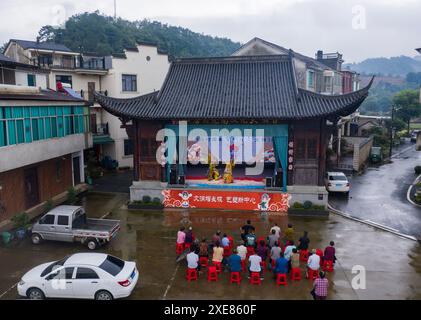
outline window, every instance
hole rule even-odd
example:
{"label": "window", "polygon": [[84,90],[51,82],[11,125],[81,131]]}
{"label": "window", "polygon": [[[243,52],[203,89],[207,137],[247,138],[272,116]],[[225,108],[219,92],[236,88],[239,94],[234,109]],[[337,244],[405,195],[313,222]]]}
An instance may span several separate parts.
{"label": "window", "polygon": [[28,74],[27,77],[28,86],[35,87],[36,85],[36,76],[33,74]]}
{"label": "window", "polygon": [[69,224],[69,217],[67,216],[58,216],[58,220],[57,224],[61,226],[68,226]]}
{"label": "window", "polygon": [[72,83],[72,76],[62,75],[56,75],[56,83],[59,82],[63,83],[68,84],[73,88]]}
{"label": "window", "polygon": [[43,277],[48,274],[52,272],[53,270],[58,268],[64,265],[67,260],[68,260],[69,256],[66,256],[65,258],[59,261],[55,262],[54,262],[51,264],[41,273],[41,277]]}
{"label": "window", "polygon": [[124,140],[124,155],[126,156],[130,156],[134,154],[133,147],[133,141],[131,140]]}
{"label": "window", "polygon": [[125,92],[136,92],[137,90],[137,76],[135,75],[122,75],[122,91]]}
{"label": "window", "polygon": [[307,87],[310,88],[314,88],[314,71],[312,71],[308,70],[307,73]]}
{"label": "window", "polygon": [[301,139],[297,139],[296,148],[296,158],[304,160],[305,159],[313,160],[317,158],[318,152],[317,148],[318,146],[317,139],[315,138],[299,138]]}
{"label": "window", "polygon": [[105,271],[114,276],[118,275],[124,267],[125,263],[124,261],[112,256],[108,255],[106,259],[99,267],[100,268]]}
{"label": "window", "polygon": [[324,91],[327,92],[331,92],[333,88],[332,89],[333,85],[333,80],[331,76],[325,76],[324,79]]}
{"label": "window", "polygon": [[53,215],[47,215],[41,219],[39,223],[45,225],[52,225],[54,224],[55,216]]}
{"label": "window", "polygon": [[99,278],[96,272],[93,270],[89,268],[84,268],[78,267],[76,275],[76,279],[99,279]]}

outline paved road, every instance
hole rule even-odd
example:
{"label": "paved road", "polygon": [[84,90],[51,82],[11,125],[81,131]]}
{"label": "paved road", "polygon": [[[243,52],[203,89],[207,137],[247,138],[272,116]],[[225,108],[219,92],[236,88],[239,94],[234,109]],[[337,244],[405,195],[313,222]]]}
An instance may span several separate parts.
{"label": "paved road", "polygon": [[363,175],[351,177],[351,190],[349,199],[340,195],[330,196],[329,201],[333,207],[356,217],[382,224],[395,229],[402,233],[418,237],[421,233],[421,209],[410,204],[407,200],[407,192],[408,188],[413,182],[416,177],[413,168],[417,165],[421,165],[421,152],[416,152],[414,146],[394,156],[391,163],[377,168],[369,168]]}
{"label": "paved road", "polygon": [[101,192],[120,193],[130,193],[130,189],[129,189],[132,184],[133,178],[133,170],[122,172],[113,172],[107,173],[102,177],[94,180],[93,186],[95,191]]}

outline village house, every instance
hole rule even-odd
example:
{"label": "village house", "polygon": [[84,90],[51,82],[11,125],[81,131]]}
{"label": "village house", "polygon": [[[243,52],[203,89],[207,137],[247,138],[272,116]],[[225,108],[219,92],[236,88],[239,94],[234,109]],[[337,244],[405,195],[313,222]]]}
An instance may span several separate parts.
{"label": "village house", "polygon": [[132,48],[127,48],[124,53],[107,56],[99,56],[93,53],[74,52],[62,44],[11,39],[5,49],[4,55],[16,62],[39,67],[47,71],[47,80],[46,87],[56,90],[58,82],[80,93],[81,97],[91,103],[91,126],[94,137],[94,149],[99,160],[106,156],[117,161],[120,167],[133,167],[132,143],[124,130],[120,128],[120,122],[117,118],[102,110],[100,106],[93,101],[93,94],[96,90],[119,98],[129,98],[159,90],[163,82],[169,66],[168,56],[154,44],[143,42]]}
{"label": "village house", "polygon": [[[131,191],[131,200],[141,200],[143,196],[162,197],[165,207],[239,209],[279,211],[285,211],[286,203],[310,201],[315,204],[327,205],[327,193],[325,188],[326,158],[327,146],[340,118],[355,112],[367,96],[372,82],[365,88],[343,95],[326,95],[302,88],[296,70],[296,54],[290,51],[286,54],[259,55],[237,54],[232,57],[184,59],[173,61],[161,91],[131,99],[117,99],[96,93],[96,101],[107,111],[120,118],[129,135],[135,143],[134,169],[135,177]],[[201,148],[199,141],[190,141],[186,150],[180,148],[186,138],[177,125],[179,121],[187,121],[188,130],[202,130],[210,135],[210,142],[220,143],[222,138],[212,136],[213,129],[239,130],[242,137],[247,130],[264,129],[265,155],[263,172],[253,176],[246,175],[247,167],[244,163],[236,164],[233,169],[230,161],[218,161],[212,165],[183,165],[184,154]],[[166,162],[161,164],[156,158],[156,153],[160,144],[157,140],[157,133],[164,128],[170,132],[175,132],[175,136],[168,135],[164,141]],[[228,148],[234,153],[241,153],[247,143],[257,143],[253,140],[244,139],[236,143],[229,142]],[[214,150],[209,148],[209,158],[218,157]],[[224,179],[218,179],[219,173],[224,169]],[[174,156],[174,149],[181,150]],[[265,206],[271,200],[271,206]]]}
{"label": "village house", "polygon": [[83,100],[67,94],[35,87],[0,84],[0,222],[4,222],[17,213],[31,209],[65,192],[72,187],[77,187],[85,182],[84,164],[84,150],[92,147],[92,137],[89,131],[89,108]]}

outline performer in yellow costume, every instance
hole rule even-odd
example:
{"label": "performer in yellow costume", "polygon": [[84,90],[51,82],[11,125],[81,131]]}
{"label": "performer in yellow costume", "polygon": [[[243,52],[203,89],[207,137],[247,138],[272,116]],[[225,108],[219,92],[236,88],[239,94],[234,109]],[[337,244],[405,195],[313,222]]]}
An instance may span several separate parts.
{"label": "performer in yellow costume", "polygon": [[216,181],[220,179],[220,175],[219,171],[216,167],[216,165],[212,163],[211,159],[211,155],[209,152],[208,157],[209,168],[208,173],[208,181],[212,181],[212,180]]}
{"label": "performer in yellow costume", "polygon": [[233,175],[233,171],[234,163],[232,162],[228,162],[224,171],[224,177],[223,175],[224,182],[225,184],[229,184],[234,183]]}

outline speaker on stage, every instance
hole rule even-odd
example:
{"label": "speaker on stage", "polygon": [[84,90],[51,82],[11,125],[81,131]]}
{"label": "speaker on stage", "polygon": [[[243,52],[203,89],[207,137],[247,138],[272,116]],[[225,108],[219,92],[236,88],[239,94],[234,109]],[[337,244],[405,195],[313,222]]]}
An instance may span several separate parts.
{"label": "speaker on stage", "polygon": [[277,172],[275,178],[275,186],[276,188],[280,188],[283,187],[283,171],[281,170],[277,170]]}
{"label": "speaker on stage", "polygon": [[273,183],[273,181],[272,177],[266,177],[266,186],[267,188],[271,188]]}
{"label": "speaker on stage", "polygon": [[176,185],[177,183],[177,173],[175,169],[171,169],[170,174],[170,185]]}
{"label": "speaker on stage", "polygon": [[177,184],[181,185],[185,185],[185,177],[186,176],[183,175],[179,176],[179,183]]}

